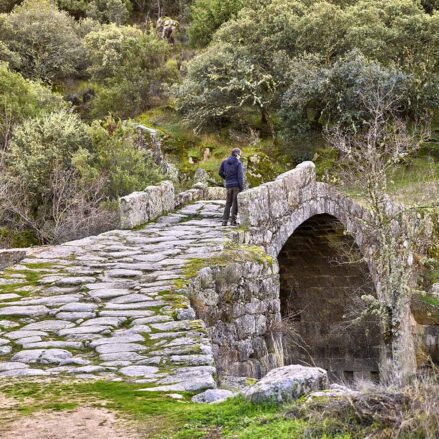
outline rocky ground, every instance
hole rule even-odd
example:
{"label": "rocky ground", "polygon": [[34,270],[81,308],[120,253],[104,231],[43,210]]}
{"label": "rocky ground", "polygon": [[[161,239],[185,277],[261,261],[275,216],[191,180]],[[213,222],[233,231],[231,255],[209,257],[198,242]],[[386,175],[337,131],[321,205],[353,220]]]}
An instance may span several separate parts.
{"label": "rocky ground", "polygon": [[202,321],[197,320],[182,287],[186,279],[185,268],[191,259],[209,257],[222,251],[228,229],[220,227],[223,201],[199,201],[138,230],[114,231],[57,246],[36,250],[19,264],[3,271],[0,276],[0,378],[72,374],[83,378],[101,377],[114,380],[122,379],[145,383],[147,388],[169,391],[196,390],[215,387],[214,375],[215,371],[211,346]]}

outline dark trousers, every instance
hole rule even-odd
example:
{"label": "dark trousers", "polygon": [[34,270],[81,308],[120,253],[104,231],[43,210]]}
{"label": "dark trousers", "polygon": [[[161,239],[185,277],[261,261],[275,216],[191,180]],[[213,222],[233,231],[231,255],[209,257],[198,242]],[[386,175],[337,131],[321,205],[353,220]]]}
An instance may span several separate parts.
{"label": "dark trousers", "polygon": [[223,221],[226,222],[229,220],[230,214],[231,210],[231,221],[232,223],[236,222],[236,218],[238,211],[238,202],[237,197],[241,190],[237,187],[232,188],[227,188],[227,194],[226,203],[223,216]]}

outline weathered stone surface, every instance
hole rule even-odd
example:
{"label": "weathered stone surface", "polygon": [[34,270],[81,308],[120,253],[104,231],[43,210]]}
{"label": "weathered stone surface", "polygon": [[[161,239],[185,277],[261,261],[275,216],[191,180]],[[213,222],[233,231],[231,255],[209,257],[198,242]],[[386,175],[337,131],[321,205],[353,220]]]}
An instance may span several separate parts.
{"label": "weathered stone surface", "polygon": [[21,369],[16,369],[4,371],[0,372],[0,376],[3,377],[22,377],[39,376],[48,375],[48,372],[40,369],[25,368],[27,369],[19,368]]}
{"label": "weathered stone surface", "polygon": [[130,352],[143,351],[147,348],[143,345],[135,343],[111,343],[99,345],[95,348],[98,353],[102,354],[106,354],[126,352]]}
{"label": "weathered stone surface", "polygon": [[82,319],[89,319],[95,317],[95,314],[91,312],[59,312],[56,314],[56,318],[63,320],[74,321]]}
{"label": "weathered stone surface", "polygon": [[0,316],[26,316],[33,317],[44,316],[48,314],[50,310],[44,306],[6,306],[0,309]]}
{"label": "weathered stone surface", "polygon": [[12,331],[6,334],[4,336],[13,340],[21,339],[30,337],[41,336],[45,336],[49,335],[45,332],[41,331],[23,330]]}
{"label": "weathered stone surface", "polygon": [[120,373],[126,376],[135,377],[150,377],[157,373],[160,370],[156,367],[150,366],[128,366],[120,369]]}
{"label": "weathered stone surface", "polygon": [[14,355],[12,358],[13,361],[25,363],[58,364],[66,362],[72,358],[72,354],[66,350],[58,349],[36,349],[32,350],[23,350]]}
{"label": "weathered stone surface", "polygon": [[21,329],[24,331],[48,331],[48,332],[52,331],[56,331],[74,326],[73,323],[60,320],[44,320],[42,321],[28,324]]}
{"label": "weathered stone surface", "polygon": [[244,392],[245,397],[255,403],[267,402],[271,401],[281,403],[293,400],[313,391],[322,390],[327,389],[329,385],[327,372],[321,368],[309,367],[298,365],[290,365],[271,370],[268,374],[257,383]]}
{"label": "weathered stone surface", "polygon": [[88,326],[83,326],[71,328],[63,329],[57,333],[61,336],[75,335],[82,334],[97,334],[105,332],[109,332],[110,328],[109,326],[97,325],[86,325]]}
{"label": "weathered stone surface", "polygon": [[192,397],[192,402],[201,403],[218,403],[235,396],[235,395],[232,391],[223,389],[209,389]]}
{"label": "weathered stone surface", "polygon": [[2,372],[12,370],[28,368],[29,367],[27,364],[20,362],[0,362],[0,372]]}

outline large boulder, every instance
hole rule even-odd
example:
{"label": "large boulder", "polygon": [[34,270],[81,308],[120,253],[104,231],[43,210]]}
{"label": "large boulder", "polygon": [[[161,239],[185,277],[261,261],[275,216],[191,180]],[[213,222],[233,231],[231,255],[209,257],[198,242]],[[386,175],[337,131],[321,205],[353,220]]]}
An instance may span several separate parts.
{"label": "large boulder", "polygon": [[298,365],[291,365],[278,368],[272,370],[256,384],[244,391],[245,398],[255,403],[259,403],[272,401],[282,403],[296,399],[305,394],[319,390],[327,389],[329,385],[327,373],[324,369],[313,367],[309,367]]}

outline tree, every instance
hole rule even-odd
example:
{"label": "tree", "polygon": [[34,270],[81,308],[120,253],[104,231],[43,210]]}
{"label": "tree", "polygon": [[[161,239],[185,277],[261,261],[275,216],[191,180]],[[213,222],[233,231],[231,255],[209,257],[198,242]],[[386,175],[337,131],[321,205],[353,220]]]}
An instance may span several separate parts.
{"label": "tree", "polygon": [[94,182],[98,176],[105,182],[104,194],[110,199],[116,199],[137,190],[142,190],[147,186],[158,182],[161,178],[160,173],[145,145],[143,134],[135,129],[129,122],[117,121],[110,117],[103,121],[94,121],[89,130],[93,145],[92,149],[80,148],[72,159],[72,163],[85,181]]}
{"label": "tree", "polygon": [[86,15],[91,18],[97,20],[102,23],[108,23],[125,24],[129,19],[131,8],[131,3],[127,0],[94,0],[89,2],[86,8]]}
{"label": "tree", "polygon": [[239,113],[241,109],[251,105],[260,111],[262,121],[268,125],[270,132],[274,137],[274,129],[271,119],[271,106],[277,95],[277,83],[271,72],[265,69],[253,60],[252,53],[244,49],[238,51],[229,44],[218,44],[209,48],[191,62],[186,79],[180,87],[176,89],[177,107],[183,114],[185,118],[195,129],[199,130],[207,125],[228,119]]}
{"label": "tree", "polygon": [[[236,74],[228,65],[221,66],[221,62],[246,62],[253,72],[263,73],[275,86],[276,93],[268,99],[271,113],[281,108],[279,97],[288,89],[292,90],[297,86],[308,93],[311,80],[307,78],[307,72],[296,60],[307,58],[311,76],[317,81],[314,85],[324,87],[323,83],[317,83],[322,76],[324,69],[329,69],[343,57],[357,49],[369,60],[389,71],[398,71],[411,78],[412,98],[419,102],[429,94],[424,102],[428,105],[428,99],[434,95],[439,71],[439,14],[427,15],[420,4],[411,0],[391,0],[384,2],[377,0],[339,1],[271,0],[248,3],[238,12],[237,17],[229,20],[220,27],[215,34],[208,50],[189,62],[189,72],[182,85],[179,94],[179,108],[186,114],[188,106],[193,109],[192,113],[197,119],[196,125],[209,125],[212,116],[217,117],[214,109],[216,101],[232,104],[225,110],[241,118],[247,108],[258,108],[260,99],[238,99],[235,84],[242,83],[242,69],[237,69]],[[199,75],[196,80],[202,80],[206,87],[196,87],[194,80],[195,74],[202,71],[201,64],[216,70],[223,71],[216,82],[221,84],[221,97],[209,89],[210,84]],[[310,63],[311,58],[319,65],[319,69]],[[225,113],[221,103],[220,116]],[[189,90],[187,100],[183,94]],[[197,89],[198,97],[191,91]],[[293,82],[289,88],[288,79]],[[295,76],[294,67],[299,73]],[[334,90],[341,87],[335,84]],[[300,79],[304,82],[303,88]]]}
{"label": "tree", "polygon": [[47,82],[63,79],[76,73],[83,62],[83,55],[82,44],[75,31],[74,20],[66,13],[58,10],[50,0],[26,0],[9,14],[0,16],[0,32],[5,47],[17,55],[10,62],[11,68],[18,71],[28,78],[41,79]]}
{"label": "tree", "polygon": [[237,14],[243,5],[243,0],[195,0],[191,6],[191,22],[188,31],[190,41],[193,46],[200,47],[207,46],[211,40],[214,33],[221,25]]}
{"label": "tree", "polygon": [[59,95],[52,93],[50,89],[42,85],[23,78],[20,74],[10,71],[7,65],[0,63],[0,149],[6,149],[12,136],[14,128],[27,118],[35,117],[39,114],[53,110],[62,108],[66,106],[62,99]]}
{"label": "tree", "polygon": [[398,99],[392,108],[399,116],[408,116],[415,118],[429,106],[439,107],[439,100],[433,86],[417,92],[413,76],[393,68],[387,68],[376,62],[370,61],[358,51],[353,51],[342,57],[329,67],[321,63],[321,58],[317,56],[305,56],[294,60],[289,64],[288,87],[283,96],[281,106],[284,125],[290,131],[297,131],[301,128],[339,124],[345,128],[354,130],[358,129],[373,116],[365,105],[363,96],[367,96],[375,90],[380,89],[384,95],[391,95]]}
{"label": "tree", "polygon": [[425,251],[429,234],[429,220],[412,208],[392,203],[388,194],[388,181],[398,164],[405,160],[418,150],[426,136],[423,129],[407,128],[407,124],[393,112],[398,109],[398,96],[390,94],[378,86],[374,91],[362,96],[364,106],[371,116],[362,129],[356,132],[345,131],[342,126],[333,127],[328,136],[331,145],[340,152],[343,165],[343,176],[346,182],[355,182],[355,186],[361,193],[367,205],[369,216],[362,222],[363,240],[372,251],[365,257],[371,268],[377,291],[377,299],[368,295],[363,296],[364,308],[359,314],[365,315],[372,313],[380,317],[385,345],[385,358],[387,362],[387,370],[382,371],[394,383],[406,383],[413,375],[416,370],[414,345],[411,332],[410,315],[411,298],[416,287],[416,257]]}
{"label": "tree", "polygon": [[93,110],[95,116],[105,117],[110,112],[117,117],[129,117],[137,114],[152,105],[155,99],[159,99],[162,92],[162,84],[176,78],[176,71],[166,63],[169,52],[169,45],[152,33],[146,33],[137,28],[129,26],[117,26],[113,24],[109,24],[96,31],[92,31],[85,36],[84,43],[91,64],[88,70],[92,80],[98,83],[99,87]]}

